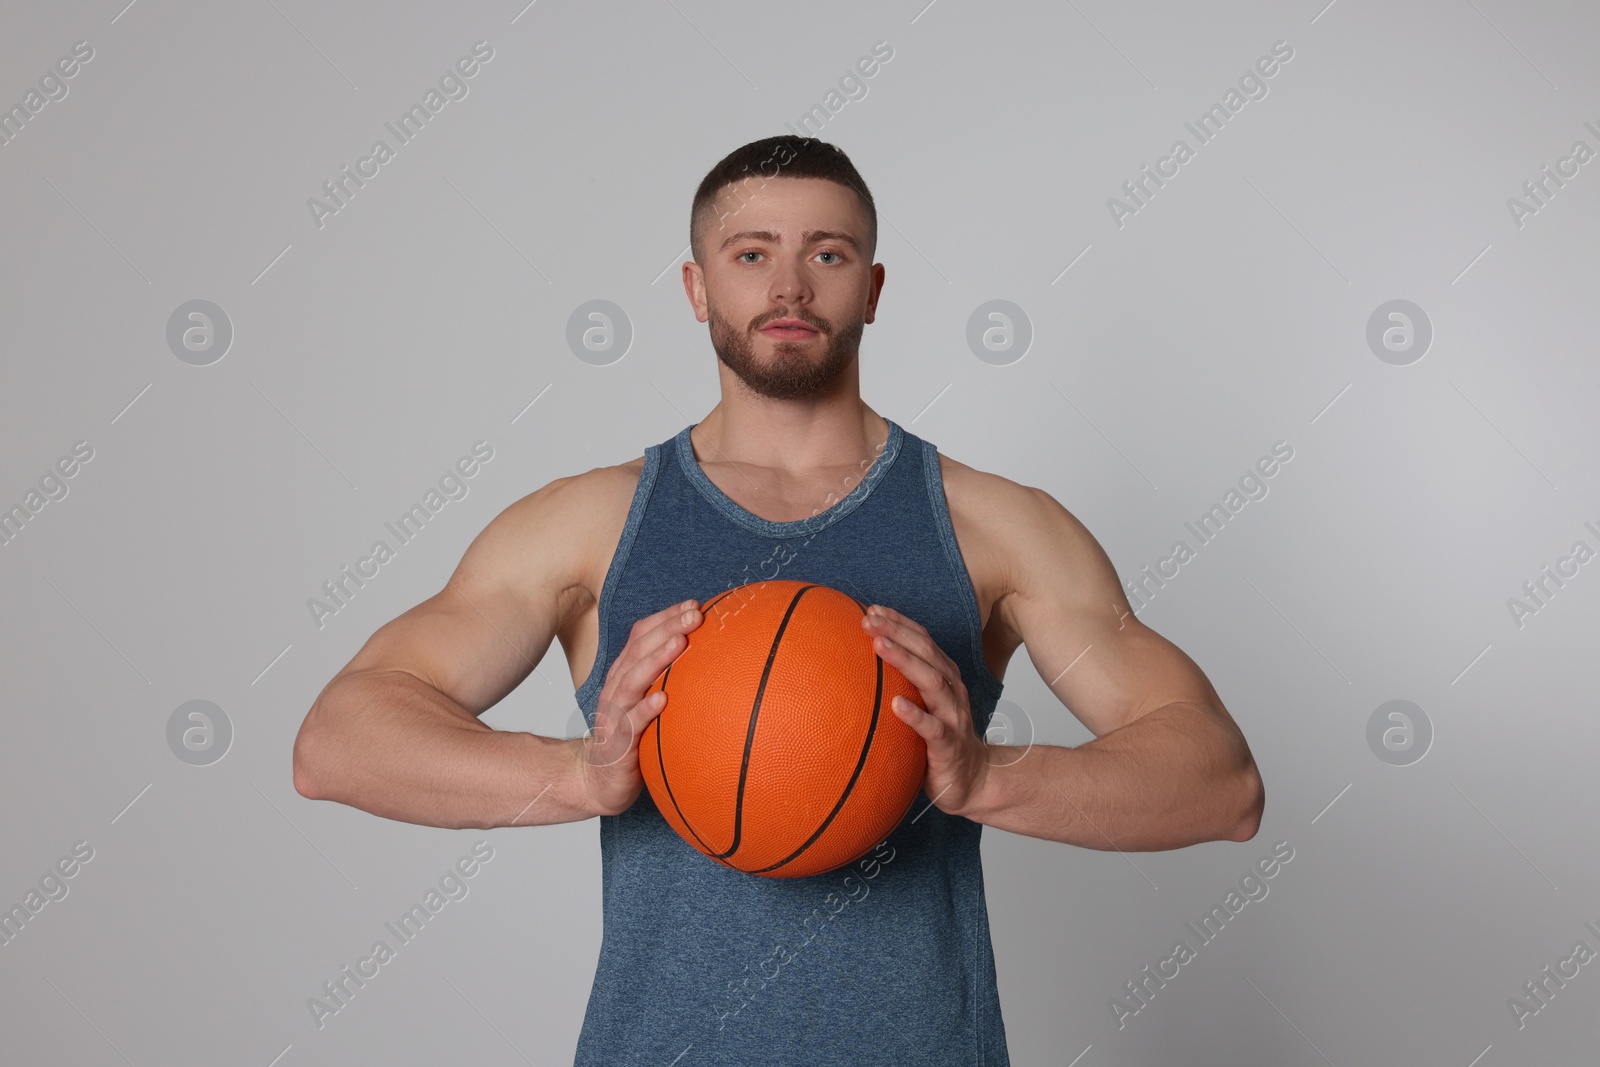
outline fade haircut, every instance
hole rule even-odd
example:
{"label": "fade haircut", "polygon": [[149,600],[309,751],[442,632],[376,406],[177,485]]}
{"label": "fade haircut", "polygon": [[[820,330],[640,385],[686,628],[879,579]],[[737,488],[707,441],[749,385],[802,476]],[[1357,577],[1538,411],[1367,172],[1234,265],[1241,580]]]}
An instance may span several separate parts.
{"label": "fade haircut", "polygon": [[855,192],[868,222],[868,233],[864,235],[862,252],[870,263],[875,254],[877,219],[874,201],[864,181],[842,149],[816,138],[780,135],[751,142],[733,151],[713,167],[698,186],[691,207],[691,254],[695,262],[705,263],[705,232],[718,224],[715,201],[720,191],[729,185],[741,184],[740,197],[754,198],[768,179],[783,177],[796,178],[819,178],[835,182]]}

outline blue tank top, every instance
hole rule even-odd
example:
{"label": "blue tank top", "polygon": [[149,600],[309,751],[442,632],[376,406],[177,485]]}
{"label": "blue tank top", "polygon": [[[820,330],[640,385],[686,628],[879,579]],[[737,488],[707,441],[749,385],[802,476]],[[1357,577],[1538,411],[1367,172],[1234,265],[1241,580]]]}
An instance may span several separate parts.
{"label": "blue tank top", "polygon": [[[980,859],[980,823],[939,811],[922,790],[891,835],[860,860],[829,873],[788,879],[753,876],[719,864],[692,848],[668,824],[645,789],[623,814],[600,817],[603,935],[596,972],[576,1050],[575,1067],[846,1064],[911,1063],[940,1067],[1008,1067]],[[745,510],[716,487],[693,456],[689,427],[646,451],[643,469],[599,599],[599,649],[594,667],[575,695],[591,729],[604,680],[637,619],[692,597],[704,604],[732,587],[778,578],[818,582],[851,594],[863,605],[882,603],[921,623],[962,670],[979,734],[985,731],[1003,687],[983,659],[979,607],[950,522],[936,447],[888,420],[888,440],[863,477],[830,507],[804,519],[772,523]]]}

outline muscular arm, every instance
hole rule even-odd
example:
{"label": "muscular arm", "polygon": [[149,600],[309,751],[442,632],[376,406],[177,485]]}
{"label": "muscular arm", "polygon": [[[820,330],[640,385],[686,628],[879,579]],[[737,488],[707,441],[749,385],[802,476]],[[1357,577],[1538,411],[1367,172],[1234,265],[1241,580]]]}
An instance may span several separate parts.
{"label": "muscular arm", "polygon": [[305,797],[344,803],[392,820],[452,828],[482,828],[575,821],[597,813],[588,805],[577,756],[581,739],[563,740],[491,728],[477,718],[518,685],[542,658],[569,614],[584,605],[581,542],[592,522],[594,488],[568,477],[557,480],[506,509],[476,538],[442,591],[381,627],[323,690],[308,713],[294,744],[294,786]]}
{"label": "muscular arm", "polygon": [[994,753],[965,816],[1009,831],[1102,850],[1166,850],[1209,840],[1248,840],[1256,833],[1264,804],[1264,788],[1245,739],[1200,668],[1178,648],[1134,617],[1108,558],[1090,533],[1061,505],[1041,490],[1011,484],[1002,507],[1011,521],[998,526],[1009,578],[995,609],[1025,644],[1032,662],[1052,691],[1097,737],[1077,747],[1035,745],[1024,754]]}

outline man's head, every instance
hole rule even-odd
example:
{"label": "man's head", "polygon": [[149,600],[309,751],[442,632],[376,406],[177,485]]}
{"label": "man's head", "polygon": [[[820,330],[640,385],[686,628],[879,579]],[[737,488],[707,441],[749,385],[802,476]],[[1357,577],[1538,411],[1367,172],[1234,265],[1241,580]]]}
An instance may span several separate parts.
{"label": "man's head", "polygon": [[691,254],[694,262],[705,263],[708,242],[719,241],[742,226],[730,230],[743,206],[758,198],[769,180],[779,178],[815,178],[830,181],[854,191],[863,215],[866,235],[861,255],[870,264],[875,254],[877,219],[874,200],[859,172],[842,149],[813,137],[775,136],[749,143],[731,152],[708,172],[697,188],[691,207],[690,234]]}
{"label": "man's head", "polygon": [[[884,269],[871,263],[876,241],[876,211],[865,183],[841,150],[813,138],[773,137],[743,146],[718,163],[699,185],[691,209],[691,246],[694,260],[684,266],[684,284],[700,321],[709,321],[713,345],[722,361],[753,393],[775,399],[802,399],[823,395],[855,359],[864,324],[872,321]],[[802,328],[785,331],[784,321]]]}

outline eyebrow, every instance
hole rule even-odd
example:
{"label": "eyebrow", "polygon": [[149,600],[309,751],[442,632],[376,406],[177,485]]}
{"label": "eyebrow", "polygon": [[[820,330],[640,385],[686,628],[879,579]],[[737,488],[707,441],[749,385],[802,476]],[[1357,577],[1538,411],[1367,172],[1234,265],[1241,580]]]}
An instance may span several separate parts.
{"label": "eyebrow", "polygon": [[[801,244],[810,244],[822,241],[830,241],[849,244],[853,249],[859,250],[858,242],[848,233],[824,230],[807,230],[801,234]],[[772,231],[756,230],[745,230],[731,235],[719,246],[719,250],[723,250],[736,243],[747,240],[753,240],[776,244],[782,244],[781,236]]]}

